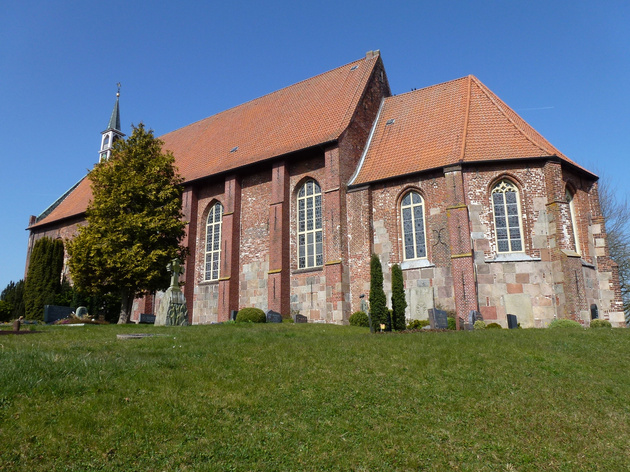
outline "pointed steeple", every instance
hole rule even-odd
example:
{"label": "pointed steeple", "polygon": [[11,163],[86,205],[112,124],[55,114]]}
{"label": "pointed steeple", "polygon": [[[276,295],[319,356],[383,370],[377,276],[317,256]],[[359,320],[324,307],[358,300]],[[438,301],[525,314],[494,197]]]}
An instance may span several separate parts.
{"label": "pointed steeple", "polygon": [[118,90],[116,96],[116,101],[108,125],[107,130],[112,129],[120,131],[121,126],[120,121],[119,103],[120,91],[120,83],[118,83]]}
{"label": "pointed steeple", "polygon": [[99,161],[108,159],[111,153],[111,148],[116,140],[123,138],[125,135],[121,130],[119,105],[120,89],[120,83],[117,83],[118,88],[116,96],[116,101],[106,130],[102,132],[102,137]]}

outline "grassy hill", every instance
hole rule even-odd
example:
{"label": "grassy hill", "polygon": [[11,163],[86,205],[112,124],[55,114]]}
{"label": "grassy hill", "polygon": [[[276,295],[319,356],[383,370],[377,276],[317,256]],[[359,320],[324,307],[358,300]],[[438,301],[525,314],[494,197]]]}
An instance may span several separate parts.
{"label": "grassy hill", "polygon": [[[227,325],[183,327],[123,326],[44,327],[41,333],[0,337],[0,470],[125,470],[402,470],[525,471],[628,470],[630,463],[630,330],[507,330],[369,335],[368,329],[326,325]],[[151,333],[159,336],[135,340],[117,340],[120,333]]]}

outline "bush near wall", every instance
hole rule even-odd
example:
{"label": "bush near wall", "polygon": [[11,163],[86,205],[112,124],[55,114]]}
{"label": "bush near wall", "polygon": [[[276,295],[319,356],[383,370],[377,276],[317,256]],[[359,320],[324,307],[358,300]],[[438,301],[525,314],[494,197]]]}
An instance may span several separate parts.
{"label": "bush near wall", "polygon": [[369,321],[368,316],[365,312],[361,311],[357,311],[350,316],[349,320],[349,324],[353,326],[368,327],[369,327]]}
{"label": "bush near wall", "polygon": [[256,308],[242,308],[237,314],[236,318],[236,322],[242,322],[265,323],[266,321],[266,316],[263,310]]}
{"label": "bush near wall", "polygon": [[595,319],[591,321],[590,326],[592,328],[612,328],[612,327],[611,323],[607,320],[599,319]]}
{"label": "bush near wall", "polygon": [[573,320],[567,319],[554,319],[548,326],[548,328],[554,329],[559,328],[583,328],[583,326],[578,322]]}

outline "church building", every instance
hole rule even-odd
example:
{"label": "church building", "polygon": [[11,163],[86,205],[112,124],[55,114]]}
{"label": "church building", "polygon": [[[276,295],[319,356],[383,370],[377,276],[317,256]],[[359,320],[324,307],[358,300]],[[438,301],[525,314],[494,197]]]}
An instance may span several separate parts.
{"label": "church building", "polygon": [[[371,254],[377,254],[383,266],[386,294],[391,298],[391,266],[399,263],[403,272],[409,319],[426,319],[430,308],[452,310],[465,320],[471,311],[479,311],[485,320],[507,326],[507,315],[515,315],[522,327],[543,327],[556,318],[573,319],[587,325],[596,317],[607,319],[615,326],[625,325],[616,263],[609,256],[605,227],[599,204],[597,176],[565,156],[475,77],[468,76],[393,97],[379,51],[371,51],[358,60],[163,135],[164,150],[171,150],[184,181],[183,210],[188,226],[183,244],[190,250],[181,279],[192,325],[226,321],[234,310],[253,306],[288,316],[300,313],[311,322],[346,323],[351,313],[360,309],[361,296],[369,294]],[[29,255],[35,241],[44,236],[69,239],[85,221],[85,211],[91,197],[90,180],[85,177],[30,224]],[[106,159],[113,140],[121,138],[118,98],[101,142],[100,157]],[[133,320],[141,313],[153,313],[161,294],[154,294],[135,301]]]}

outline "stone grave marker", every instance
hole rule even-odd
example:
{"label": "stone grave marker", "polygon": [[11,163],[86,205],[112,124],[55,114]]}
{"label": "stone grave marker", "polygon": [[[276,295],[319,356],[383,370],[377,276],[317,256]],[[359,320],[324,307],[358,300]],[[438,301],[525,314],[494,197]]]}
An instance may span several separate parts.
{"label": "stone grave marker", "polygon": [[307,323],[307,321],[308,321],[306,316],[300,314],[296,314],[294,317],[295,324],[296,323]]}
{"label": "stone grave marker", "polygon": [[67,318],[73,311],[72,307],[49,305],[44,305],[44,319],[45,323],[53,323],[61,319]]}
{"label": "stone grave marker", "polygon": [[428,310],[431,329],[448,329],[447,311],[441,310],[434,308]]}
{"label": "stone grave marker", "polygon": [[507,314],[507,318],[508,326],[509,329],[517,329],[518,327],[518,325],[517,316],[512,314]]}
{"label": "stone grave marker", "polygon": [[281,314],[276,312],[272,310],[268,310],[266,313],[266,322],[269,323],[282,323],[282,318]]}
{"label": "stone grave marker", "polygon": [[76,316],[78,317],[82,317],[88,315],[88,311],[86,307],[82,306],[81,306],[77,308],[76,312]]}
{"label": "stone grave marker", "polygon": [[143,313],[139,315],[139,319],[138,323],[141,324],[154,324],[156,319],[156,316],[152,314],[145,314]]}

